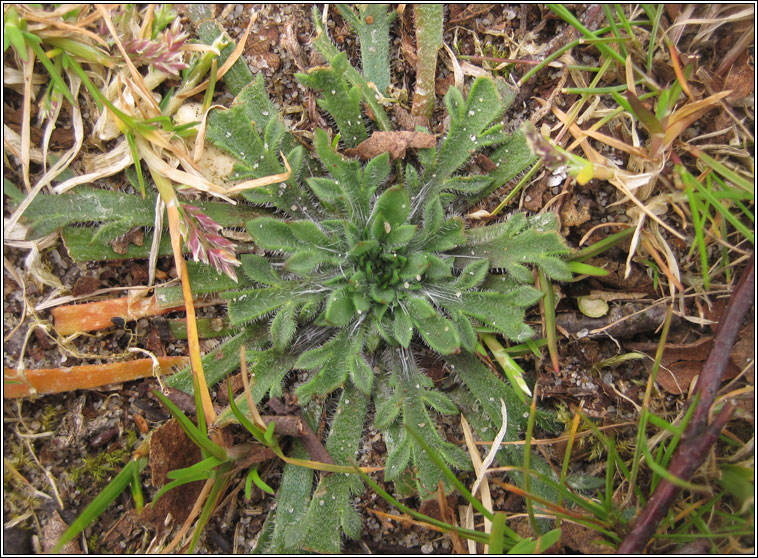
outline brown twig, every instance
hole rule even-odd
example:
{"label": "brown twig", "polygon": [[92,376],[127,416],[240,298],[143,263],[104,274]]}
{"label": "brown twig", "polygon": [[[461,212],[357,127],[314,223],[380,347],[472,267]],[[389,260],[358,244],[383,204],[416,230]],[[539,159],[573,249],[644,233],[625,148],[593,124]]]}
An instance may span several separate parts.
{"label": "brown twig", "polygon": [[[677,495],[678,487],[666,479],[662,479],[656,489],[652,497],[635,521],[631,529],[617,550],[617,554],[641,554],[649,540],[657,528],[661,520]],[[703,434],[682,445],[670,464],[668,471],[678,478],[687,480],[694,474],[704,460],[711,446],[718,438],[722,430],[731,416],[734,406],[728,405],[721,412],[713,423]]]}
{"label": "brown twig", "polygon": [[[709,427],[708,414],[714,401],[742,322],[754,302],[754,254],[750,260],[719,323],[719,329],[708,358],[703,367],[696,387],[697,403],[691,419],[688,424],[679,447],[671,462],[668,471],[679,479],[689,480],[703,462],[709,450],[730,418],[734,407],[728,404]],[[645,507],[635,521],[631,529],[617,550],[618,554],[641,554],[678,492],[678,487],[663,478]]]}
{"label": "brown twig", "polygon": [[301,417],[293,416],[264,415],[262,418],[267,425],[271,422],[275,422],[275,434],[280,435],[299,437],[310,457],[314,461],[331,464],[335,463],[320,440],[305,421]]}
{"label": "brown twig", "polygon": [[754,262],[754,254],[752,254],[745,270],[718,325],[718,332],[714,339],[712,349],[699,377],[696,389],[700,399],[685,433],[685,440],[689,437],[697,437],[706,428],[709,409],[715,398],[728,362],[729,356],[744,318],[754,302],[755,269]]}

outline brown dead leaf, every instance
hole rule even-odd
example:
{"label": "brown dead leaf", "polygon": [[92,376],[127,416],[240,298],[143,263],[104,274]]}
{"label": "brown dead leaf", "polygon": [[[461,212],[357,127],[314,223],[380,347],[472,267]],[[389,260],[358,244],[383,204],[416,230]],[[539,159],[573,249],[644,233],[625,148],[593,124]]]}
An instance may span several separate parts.
{"label": "brown dead leaf", "polygon": [[[57,511],[53,511],[48,520],[44,525],[42,529],[42,536],[41,541],[44,554],[49,554],[57,543],[60,538],[69,527],[62,519]],[[62,546],[60,554],[83,554],[77,538]]]}
{"label": "brown dead leaf", "polygon": [[[712,337],[705,337],[693,343],[681,344],[667,344],[661,360],[661,368],[657,374],[656,381],[665,391],[677,395],[687,393],[693,379],[700,374],[704,363],[708,358],[713,344]],[[625,346],[645,352],[653,359],[657,348],[657,343],[626,343]],[[727,365],[723,378],[725,380],[735,377],[741,371],[731,360]],[[652,367],[652,359],[647,364]]]}
{"label": "brown dead leaf", "polygon": [[464,11],[455,17],[451,17],[449,24],[460,24],[473,18],[490,13],[494,9],[495,5],[493,4],[469,4]]}
{"label": "brown dead leaf", "polygon": [[536,212],[540,211],[544,205],[543,198],[544,193],[548,190],[547,182],[544,176],[543,178],[533,183],[526,189],[523,200],[523,206],[528,210]]}
{"label": "brown dead leaf", "polygon": [[[172,470],[187,467],[200,461],[202,457],[199,447],[190,440],[175,419],[171,419],[165,424],[153,432],[150,444],[151,483],[156,488],[161,488],[167,481],[167,473]],[[183,485],[180,489],[171,490],[161,497],[156,504],[146,507],[141,517],[142,521],[152,523],[156,529],[164,529],[163,523],[169,513],[173,516],[175,524],[184,523],[201,491],[204,481],[197,481]]]}
{"label": "brown dead leaf", "polygon": [[420,132],[401,131],[383,132],[378,131],[373,133],[371,137],[359,144],[356,149],[345,149],[345,154],[350,157],[357,157],[363,160],[367,160],[377,156],[383,153],[389,153],[390,157],[394,159],[403,158],[408,148],[431,148],[436,147],[436,138],[431,134]]}
{"label": "brown dead leaf", "polygon": [[298,40],[295,30],[295,21],[290,21],[285,28],[284,40],[283,43],[287,52],[292,58],[301,72],[307,72],[308,67],[307,66],[303,56],[303,49]]}
{"label": "brown dead leaf", "polygon": [[126,254],[130,243],[132,243],[138,246],[142,246],[144,242],[144,230],[140,227],[135,227],[125,234],[118,237],[110,242],[113,250],[118,254]]}
{"label": "brown dead leaf", "polygon": [[[441,510],[439,501],[435,499],[430,499],[422,502],[420,507],[419,512],[434,518],[438,520],[443,521],[447,519],[443,514],[443,510]],[[454,494],[449,494],[446,498],[446,503],[448,508],[455,508],[457,501],[457,496]]]}
{"label": "brown dead leaf", "polygon": [[573,227],[578,226],[590,220],[591,219],[590,210],[590,202],[585,198],[578,199],[572,195],[563,205],[560,212],[562,224],[566,227]]}
{"label": "brown dead leaf", "polygon": [[589,555],[604,554],[610,554],[614,552],[611,546],[602,544],[596,541],[603,539],[597,531],[581,525],[569,522],[564,522],[561,526],[561,531],[560,544],[581,554]]}
{"label": "brown dead leaf", "polygon": [[276,25],[262,27],[257,33],[250,33],[245,46],[245,54],[255,66],[260,69],[267,68],[273,71],[278,70],[281,65],[281,61],[280,56],[273,52],[273,47],[279,47],[281,42],[279,27]]}
{"label": "brown dead leaf", "polygon": [[[755,352],[755,333],[753,324],[747,324],[740,332],[730,355],[730,361],[735,365],[741,369],[746,368],[750,362],[754,360]],[[754,367],[748,370],[747,378],[750,383],[753,383],[754,373]]]}
{"label": "brown dead leaf", "polygon": [[497,168],[497,164],[488,157],[481,153],[477,153],[474,158],[477,165],[486,173],[493,172]]}
{"label": "brown dead leaf", "polygon": [[435,81],[435,94],[443,96],[447,93],[448,89],[452,86],[454,86],[455,78],[454,74],[451,73]]}
{"label": "brown dead leaf", "polygon": [[748,64],[746,52],[732,65],[726,78],[724,84],[723,89],[732,91],[725,100],[732,105],[754,104],[748,97],[754,96],[755,90],[755,70]]}
{"label": "brown dead leaf", "polygon": [[406,30],[406,25],[401,25],[401,52],[409,65],[414,68],[416,67],[418,58],[414,42],[414,37],[413,33]]}
{"label": "brown dead leaf", "polygon": [[72,296],[80,296],[89,294],[97,290],[101,284],[101,280],[95,276],[86,275],[78,278],[72,289]]}
{"label": "brown dead leaf", "polygon": [[414,131],[416,125],[426,126],[427,122],[423,117],[415,116],[398,104],[394,106],[394,114],[399,126],[401,130]]}

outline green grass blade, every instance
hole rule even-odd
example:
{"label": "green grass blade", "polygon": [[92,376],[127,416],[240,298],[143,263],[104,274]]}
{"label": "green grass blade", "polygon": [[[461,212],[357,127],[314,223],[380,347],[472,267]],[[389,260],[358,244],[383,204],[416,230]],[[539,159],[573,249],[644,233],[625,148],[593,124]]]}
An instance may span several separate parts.
{"label": "green grass blade", "polygon": [[602,268],[588,264],[585,264],[581,262],[573,261],[569,261],[568,265],[571,272],[577,275],[585,275],[599,277],[603,277],[609,275],[608,271]]}
{"label": "green grass blade", "polygon": [[729,180],[748,194],[750,200],[754,200],[754,184],[728,168],[702,151],[699,151],[694,155],[712,168],[723,177]]}
{"label": "green grass blade", "polygon": [[194,533],[189,547],[187,552],[192,555],[202,532],[209,519],[212,512],[215,508],[222,493],[222,489],[225,487],[228,481],[226,474],[231,467],[231,462],[217,469],[215,480],[196,525]]}
{"label": "green grass blade", "polygon": [[710,278],[708,272],[709,268],[707,251],[703,231],[704,211],[699,203],[692,187],[686,184],[685,190],[691,211],[691,215],[695,237],[695,242],[693,245],[693,250],[696,246],[699,252],[701,267],[701,272],[703,277],[706,290],[710,289]]}
{"label": "green grass blade", "polygon": [[560,366],[557,344],[556,318],[555,311],[556,303],[552,284],[542,269],[538,269],[539,285],[544,294],[543,298],[540,302],[543,311],[545,322],[545,332],[547,340],[548,351],[554,371],[558,373]]}
{"label": "green grass blade", "polygon": [[259,427],[251,422],[242,412],[237,405],[232,390],[231,382],[227,382],[229,395],[229,404],[232,412],[242,426],[246,428],[255,438],[259,442],[267,446],[265,439],[266,431],[264,431]]}
{"label": "green grass blade", "polygon": [[101,515],[108,507],[123,491],[136,475],[144,469],[149,461],[143,457],[136,460],[131,460],[122,470],[84,510],[63,534],[51,552],[55,554],[60,553],[63,546],[72,540]]}
{"label": "green grass blade", "polygon": [[484,533],[478,531],[465,529],[443,522],[412,509],[402,503],[387,492],[376,482],[358,467],[354,465],[354,469],[371,488],[381,497],[400,511],[409,515],[419,520],[448,531],[453,531],[464,537],[487,545],[490,541],[489,536]]}
{"label": "green grass blade", "polygon": [[505,527],[505,523],[507,519],[507,515],[502,512],[496,512],[495,517],[492,523],[488,548],[488,554],[497,554],[495,555],[503,554],[504,548]]}
{"label": "green grass blade", "polygon": [[[608,4],[603,4],[602,6],[608,23],[610,27],[612,33],[615,37],[620,38],[621,36],[619,32],[616,20],[611,10],[611,6]],[[619,49],[623,57],[626,58],[627,52],[623,44],[619,43]]]}
{"label": "green grass blade", "polygon": [[634,232],[634,227],[629,227],[617,233],[615,233],[577,252],[568,258],[570,262],[582,262],[587,259],[594,257],[611,248],[621,243],[628,237],[632,236]]}
{"label": "green grass blade", "polygon": [[645,394],[643,398],[638,427],[637,432],[637,437],[632,465],[630,483],[630,487],[636,487],[640,463],[643,451],[646,447],[646,441],[648,417],[648,409],[653,386],[659,369],[671,323],[673,312],[673,305],[669,305],[660,337],[656,354],[651,372],[648,378]]}
{"label": "green grass blade", "polygon": [[78,105],[67,85],[50,60],[42,49],[39,43],[39,39],[31,33],[22,30],[25,41],[32,49],[36,56],[47,70],[54,83],[58,86],[59,90],[72,105]]}
{"label": "green grass blade", "polygon": [[252,482],[264,492],[274,496],[275,491],[266,483],[260,478],[257,465],[251,468],[246,478],[245,487],[245,497],[249,500],[251,496],[251,486]]}
{"label": "green grass blade", "polygon": [[481,338],[490,350],[513,386],[514,391],[521,401],[527,405],[525,393],[531,396],[531,391],[523,378],[524,372],[522,368],[513,360],[506,350],[492,334],[484,334]]}
{"label": "green grass blade", "polygon": [[211,477],[211,472],[205,471],[207,472],[197,473],[196,476],[173,480],[165,485],[157,492],[153,498],[151,505],[156,503],[163,495],[173,489],[188,483],[207,479]]}
{"label": "green grass blade", "polygon": [[[525,437],[523,464],[525,473],[523,478],[524,492],[529,495],[531,478],[530,471],[531,449],[531,440],[535,422],[536,412],[536,390],[532,398]],[[542,534],[535,516],[532,498],[526,497],[527,512],[532,530],[535,534],[540,535]]]}
{"label": "green grass blade", "polygon": [[166,476],[170,479],[178,479],[195,478],[200,473],[204,473],[216,467],[224,462],[213,456],[211,456],[191,466],[179,469],[176,469],[168,472]]}
{"label": "green grass blade", "polygon": [[643,8],[652,22],[652,29],[651,29],[647,55],[647,61],[646,68],[649,75],[651,72],[653,59],[655,51],[658,31],[663,10],[663,4],[659,4],[654,7],[651,5],[643,5]]}
{"label": "green grass blade", "polygon": [[492,522],[494,518],[493,513],[486,509],[482,503],[476,499],[431,447],[426,442],[416,430],[408,424],[404,424],[405,428],[418,444],[420,445],[443,474],[474,508]]}
{"label": "green grass blade", "polygon": [[712,204],[719,213],[736,229],[754,245],[754,234],[730,212],[729,212],[711,192],[705,188],[681,165],[676,165],[675,169],[680,175],[685,183],[692,186],[697,189],[700,194]]}
{"label": "green grass blade", "polygon": [[156,390],[152,391],[166,407],[194,443],[207,452],[222,461],[227,461],[226,451],[220,446],[211,441],[206,435],[202,433],[178,407],[165,396]]}

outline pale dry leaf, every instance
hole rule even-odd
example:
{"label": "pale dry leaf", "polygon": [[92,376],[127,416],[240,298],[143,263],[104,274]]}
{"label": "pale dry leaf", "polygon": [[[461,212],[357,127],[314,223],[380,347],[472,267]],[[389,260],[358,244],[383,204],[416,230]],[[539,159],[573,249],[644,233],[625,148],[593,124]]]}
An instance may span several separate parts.
{"label": "pale dry leaf", "polygon": [[122,138],[112,149],[104,153],[99,154],[89,160],[88,170],[87,174],[73,177],[54,187],[52,191],[56,194],[61,194],[80,184],[90,183],[96,180],[116,174],[134,163],[126,138]]}

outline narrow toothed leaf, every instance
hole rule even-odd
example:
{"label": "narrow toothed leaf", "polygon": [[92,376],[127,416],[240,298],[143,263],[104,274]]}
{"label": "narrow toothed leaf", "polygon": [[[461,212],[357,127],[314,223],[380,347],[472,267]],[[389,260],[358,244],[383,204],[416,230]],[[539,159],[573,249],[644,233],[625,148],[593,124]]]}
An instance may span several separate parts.
{"label": "narrow toothed leaf", "polygon": [[267,250],[280,250],[286,252],[293,252],[302,246],[302,242],[297,239],[288,225],[280,220],[269,217],[260,217],[246,222],[246,227],[248,231],[258,245]]}
{"label": "narrow toothed leaf", "polygon": [[284,349],[289,345],[295,334],[296,330],[296,321],[295,317],[298,305],[291,302],[286,304],[281,308],[272,322],[270,328],[274,347],[280,350]]}
{"label": "narrow toothed leaf", "polygon": [[427,404],[435,410],[443,414],[458,414],[458,409],[454,403],[449,398],[439,391],[427,390],[423,392],[421,397]]}
{"label": "narrow toothed leaf", "polygon": [[293,235],[297,240],[310,245],[315,245],[323,247],[331,246],[332,242],[312,221],[293,221],[288,224]]}
{"label": "narrow toothed leaf", "polygon": [[253,254],[243,254],[241,257],[242,266],[245,273],[249,278],[260,283],[272,286],[280,286],[283,282],[274,270],[270,262],[264,257]]}
{"label": "narrow toothed leaf", "polygon": [[286,260],[284,267],[286,271],[295,273],[302,276],[309,275],[318,265],[326,263],[338,263],[338,260],[326,253],[307,250],[303,250],[294,253],[291,257]]}
{"label": "narrow toothed leaf", "polygon": [[407,260],[405,265],[400,273],[400,279],[407,280],[412,280],[419,281],[431,264],[429,256],[422,252],[415,252],[410,255]]}
{"label": "narrow toothed leaf", "polygon": [[478,340],[476,333],[468,318],[461,313],[454,313],[454,322],[458,330],[461,341],[461,345],[466,351],[473,352],[475,351]]}
{"label": "narrow toothed leaf", "polygon": [[271,288],[265,288],[263,289],[256,289],[223,293],[223,297],[229,301],[230,325],[235,326],[259,318],[280,307],[292,299],[292,293],[281,289]]}
{"label": "narrow toothed leaf", "polygon": [[391,397],[377,403],[374,421],[375,428],[383,430],[387,428],[397,417],[400,414],[401,406],[399,397]]}
{"label": "narrow toothed leaf", "polygon": [[368,161],[363,172],[363,187],[365,191],[372,192],[383,185],[391,171],[389,153],[384,153]]}
{"label": "narrow toothed leaf", "polygon": [[389,248],[393,249],[401,247],[409,243],[416,235],[417,226],[406,223],[405,225],[396,225],[387,236],[386,243]]}
{"label": "narrow toothed leaf", "polygon": [[454,192],[466,195],[475,195],[481,192],[487,188],[493,179],[488,176],[456,176],[443,181],[442,190],[447,191],[454,191]]}
{"label": "narrow toothed leaf", "polygon": [[456,289],[467,290],[479,286],[486,277],[489,271],[489,261],[485,259],[468,264],[455,284]]}
{"label": "narrow toothed leaf", "polygon": [[465,243],[466,239],[464,235],[464,229],[462,221],[456,218],[445,221],[430,238],[427,239],[424,244],[423,249],[434,252],[441,252],[453,249]]}
{"label": "narrow toothed leaf", "polygon": [[435,233],[439,229],[443,222],[444,214],[442,205],[438,197],[436,197],[430,201],[425,208],[424,213],[424,233],[429,236]]}
{"label": "narrow toothed leaf", "polygon": [[405,348],[409,347],[413,332],[413,325],[410,316],[400,309],[395,312],[394,325],[394,336],[398,343]]}
{"label": "narrow toothed leaf", "polygon": [[349,257],[356,258],[366,253],[376,249],[380,245],[377,241],[372,239],[368,239],[357,243],[354,248],[353,247],[349,253]]}
{"label": "narrow toothed leaf", "polygon": [[307,382],[296,389],[295,393],[301,402],[306,402],[315,396],[325,396],[343,386],[349,373],[350,361],[356,354],[355,344],[348,334],[344,329],[337,337],[324,346],[325,351],[308,357],[303,354],[295,365],[301,367],[303,361],[309,365],[320,358],[326,357],[317,373]]}
{"label": "narrow toothed leaf", "polygon": [[390,481],[395,480],[403,473],[410,463],[411,453],[411,442],[409,437],[405,436],[402,440],[390,453],[387,458],[385,465],[384,481]]}
{"label": "narrow toothed leaf", "polygon": [[367,395],[370,395],[374,377],[374,372],[364,359],[362,355],[354,355],[350,362],[350,377],[354,385],[363,393]]}

